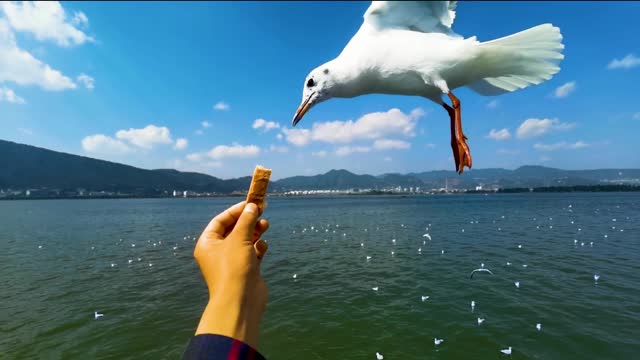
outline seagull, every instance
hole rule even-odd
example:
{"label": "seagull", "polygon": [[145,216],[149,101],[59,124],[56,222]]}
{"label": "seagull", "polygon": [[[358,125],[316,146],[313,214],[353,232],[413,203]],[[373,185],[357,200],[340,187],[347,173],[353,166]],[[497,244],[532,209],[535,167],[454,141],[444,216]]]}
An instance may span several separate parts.
{"label": "seagull", "polygon": [[[357,32],[337,57],[313,69],[304,80],[301,102],[292,120],[292,127],[296,126],[310,108],[331,98],[351,98],[372,93],[420,96],[442,106],[449,114],[451,129],[451,143],[457,172],[461,174],[465,166],[471,168],[472,160],[461,123],[461,103],[452,91],[465,85],[478,94],[486,96],[497,95],[518,90],[551,79],[560,69],[557,63],[564,58],[561,51],[564,47],[560,30],[550,24],[542,24],[509,36],[485,42],[478,41],[476,37],[465,38],[453,32],[452,27],[455,18],[457,1],[373,1],[364,14],[362,24]],[[450,99],[452,107],[443,101],[444,94]]]}
{"label": "seagull", "polygon": [[131,259],[129,259],[128,262],[130,264],[134,261]]}
{"label": "seagull", "polygon": [[421,253],[422,249],[420,247],[418,250],[418,253]]}
{"label": "seagull", "polygon": [[99,318],[104,316],[105,315],[97,312],[94,312],[94,319],[97,320]]}
{"label": "seagull", "polygon": [[445,251],[443,250],[441,250],[441,254],[443,255]]}
{"label": "seagull", "polygon": [[511,262],[506,262],[506,265],[509,266],[511,265]]}
{"label": "seagull", "polygon": [[480,326],[485,320],[485,319],[478,317],[477,320],[478,326]]}
{"label": "seagull", "polygon": [[522,247],[521,243],[520,245],[519,243],[518,248],[521,249]]}
{"label": "seagull", "polygon": [[421,296],[421,298],[422,302],[427,301],[425,300],[429,299],[429,296]]}
{"label": "seagull", "polygon": [[376,353],[376,359],[379,360],[383,360],[383,355],[377,352]]}
{"label": "seagull", "polygon": [[529,266],[526,264],[522,264],[523,269],[524,268],[527,268]]}
{"label": "seagull", "polygon": [[471,301],[471,305],[472,313],[474,311],[475,305],[475,301]]}
{"label": "seagull", "polygon": [[395,246],[396,243],[396,239],[392,239],[392,242]]}
{"label": "seagull", "polygon": [[593,242],[590,242],[590,246],[593,247]]}
{"label": "seagull", "polygon": [[600,275],[594,274],[594,275],[593,277],[595,282],[597,283],[600,277]]}
{"label": "seagull", "polygon": [[518,288],[520,287],[520,282],[518,281],[513,284]]}
{"label": "seagull", "polygon": [[39,244],[38,249],[42,249],[42,245],[40,245]]}
{"label": "seagull", "polygon": [[360,243],[360,246],[363,247],[364,247],[364,243]]}
{"label": "seagull", "polygon": [[542,327],[540,323],[539,323],[535,325],[537,326],[536,327],[537,331],[541,331]]}
{"label": "seagull", "polygon": [[472,271],[470,275],[470,279],[472,279],[474,274],[474,273],[479,272],[487,272],[492,275],[494,274],[488,269],[484,268],[480,268]]}
{"label": "seagull", "polygon": [[293,274],[292,278],[295,279],[297,278],[297,274]]}
{"label": "seagull", "polygon": [[394,251],[391,251],[391,255],[393,256],[394,255]]}
{"label": "seagull", "polygon": [[112,266],[110,267],[114,267],[118,264],[113,263],[109,264]]}
{"label": "seagull", "polygon": [[366,260],[369,261],[371,258],[371,256],[366,256]]}
{"label": "seagull", "polygon": [[377,286],[375,287],[373,287],[372,290],[374,291],[378,291],[379,287]]}
{"label": "seagull", "polygon": [[445,339],[440,339],[434,338],[434,342],[435,346],[437,346],[441,344],[444,340]]}
{"label": "seagull", "polygon": [[500,352],[506,355],[511,355],[512,351],[512,347],[508,347],[510,348],[500,350]]}
{"label": "seagull", "polygon": [[422,235],[424,236],[423,237],[429,238],[427,239],[431,241],[432,239],[430,235],[431,234],[426,233]]}

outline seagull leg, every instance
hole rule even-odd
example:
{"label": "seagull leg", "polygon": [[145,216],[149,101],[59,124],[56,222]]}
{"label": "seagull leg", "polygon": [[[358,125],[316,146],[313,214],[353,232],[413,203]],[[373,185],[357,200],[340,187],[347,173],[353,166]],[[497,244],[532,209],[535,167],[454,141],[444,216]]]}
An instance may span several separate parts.
{"label": "seagull leg", "polygon": [[456,163],[456,169],[460,175],[462,174],[465,166],[472,168],[472,160],[469,148],[466,142],[467,138],[462,131],[461,116],[461,105],[459,100],[452,92],[448,92],[448,95],[452,103],[453,107],[446,105],[445,108],[448,112],[450,116],[451,123],[452,139],[451,143]]}

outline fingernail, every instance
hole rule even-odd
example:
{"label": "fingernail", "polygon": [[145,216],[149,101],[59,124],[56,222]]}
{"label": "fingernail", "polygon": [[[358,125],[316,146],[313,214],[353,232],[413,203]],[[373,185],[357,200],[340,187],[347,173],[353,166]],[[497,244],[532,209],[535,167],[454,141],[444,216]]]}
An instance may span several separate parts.
{"label": "fingernail", "polygon": [[256,213],[257,213],[257,208],[256,204],[252,203],[248,203],[245,207],[244,210],[245,212]]}
{"label": "fingernail", "polygon": [[267,244],[263,241],[258,241],[256,245],[257,246],[259,251],[263,253],[265,252],[267,248]]}

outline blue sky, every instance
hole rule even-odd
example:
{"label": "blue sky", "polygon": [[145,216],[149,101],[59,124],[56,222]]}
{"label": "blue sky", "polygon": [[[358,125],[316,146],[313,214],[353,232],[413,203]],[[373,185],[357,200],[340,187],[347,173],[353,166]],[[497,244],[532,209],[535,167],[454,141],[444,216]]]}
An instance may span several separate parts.
{"label": "blue sky", "polygon": [[[412,172],[439,169],[454,170],[447,113],[434,104],[419,97],[370,95],[349,99],[332,99],[313,108],[293,131],[290,121],[300,101],[304,78],[311,69],[337,56],[361,24],[368,2],[336,3],[321,2],[157,3],[56,3],[43,4],[3,3],[0,7],[0,139],[149,168],[171,168],[208,173],[223,178],[250,175],[256,163],[274,168],[274,178],[322,173],[334,168],[345,168],[358,173]],[[487,41],[548,22],[560,27],[566,47],[560,73],[543,84],[496,97],[484,97],[461,88],[455,92],[463,103],[463,124],[476,168],[500,167],[513,168],[530,163],[569,169],[617,167],[640,167],[640,152],[637,143],[640,132],[640,104],[637,93],[640,81],[640,32],[640,2],[513,3],[497,2],[460,2],[453,28],[458,34]],[[368,119],[383,118],[389,125],[379,129],[365,129]],[[340,137],[326,133],[327,122],[336,122]],[[365,140],[349,132],[375,131],[379,134]]]}

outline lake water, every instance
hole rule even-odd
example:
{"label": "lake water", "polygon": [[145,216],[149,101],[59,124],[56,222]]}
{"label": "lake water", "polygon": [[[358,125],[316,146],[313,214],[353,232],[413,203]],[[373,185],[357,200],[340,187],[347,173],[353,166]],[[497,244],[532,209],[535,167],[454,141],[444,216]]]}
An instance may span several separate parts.
{"label": "lake water", "polygon": [[[513,347],[512,359],[632,359],[640,350],[640,193],[588,193],[580,194],[535,194],[404,197],[271,198],[265,216],[272,224],[265,237],[271,246],[262,266],[271,294],[263,322],[259,350],[270,359],[374,359],[377,351],[387,359],[503,359],[500,349]],[[212,217],[241,198],[201,199],[0,201],[0,359],[179,359],[196,326],[207,299],[207,291],[192,255],[194,239]],[[495,274],[468,275],[482,263]],[[105,315],[94,321],[94,310]],[[435,347],[434,337],[445,341]],[[478,327],[478,316],[486,320]],[[596,285],[593,274],[601,275]],[[470,301],[477,303],[472,313]]]}

